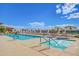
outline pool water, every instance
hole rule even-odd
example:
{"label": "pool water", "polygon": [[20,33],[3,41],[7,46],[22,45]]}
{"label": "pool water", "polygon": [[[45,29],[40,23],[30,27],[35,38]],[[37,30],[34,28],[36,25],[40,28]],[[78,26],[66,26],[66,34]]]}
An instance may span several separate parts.
{"label": "pool water", "polygon": [[67,48],[73,44],[74,44],[75,41],[64,40],[60,40],[54,39],[56,40],[51,40],[50,42],[50,46],[49,44],[49,42],[43,43],[43,45],[48,46],[49,46],[52,48],[57,48],[61,50],[63,50]]}
{"label": "pool water", "polygon": [[[64,39],[58,40],[60,39],[54,39],[56,40],[51,40],[50,43],[50,46],[49,43],[49,42],[46,42],[41,45],[43,45],[48,47],[49,45],[51,48],[57,48],[61,50],[63,50],[67,48],[73,44],[74,44],[75,41],[71,41]],[[13,38],[17,40],[30,40],[36,38],[40,38],[42,36],[38,36],[28,35],[16,34],[7,34],[5,35]]]}
{"label": "pool water", "polygon": [[7,34],[5,35],[13,38],[17,40],[27,40],[35,38],[40,38],[40,36],[37,36],[29,35],[17,34]]}

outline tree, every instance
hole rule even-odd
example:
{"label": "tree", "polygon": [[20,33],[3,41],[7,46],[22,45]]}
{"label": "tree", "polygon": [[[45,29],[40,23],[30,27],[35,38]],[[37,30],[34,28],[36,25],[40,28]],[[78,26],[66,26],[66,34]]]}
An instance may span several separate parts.
{"label": "tree", "polygon": [[51,33],[55,33],[59,32],[55,29],[52,29],[48,31]]}
{"label": "tree", "polygon": [[6,29],[5,26],[1,25],[0,26],[0,33],[5,33]]}

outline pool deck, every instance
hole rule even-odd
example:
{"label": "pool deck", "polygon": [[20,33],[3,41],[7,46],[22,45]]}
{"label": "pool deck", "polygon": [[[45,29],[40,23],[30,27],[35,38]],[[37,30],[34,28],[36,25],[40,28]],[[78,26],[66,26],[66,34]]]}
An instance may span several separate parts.
{"label": "pool deck", "polygon": [[[77,41],[74,43],[74,44],[67,48],[63,51],[60,50],[56,48],[52,48],[44,50],[42,50],[48,47],[43,46],[39,46],[39,39],[27,40],[22,40],[24,41],[18,40],[12,40],[14,39],[6,36],[0,36],[0,56],[79,56],[79,38],[72,38],[72,37],[70,38]],[[38,47],[33,47],[33,46],[37,46]]]}

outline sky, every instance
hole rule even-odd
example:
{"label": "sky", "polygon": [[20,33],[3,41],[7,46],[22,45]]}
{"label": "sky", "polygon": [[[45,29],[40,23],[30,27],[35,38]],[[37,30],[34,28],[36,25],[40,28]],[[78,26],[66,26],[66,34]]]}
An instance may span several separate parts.
{"label": "sky", "polygon": [[71,3],[62,3],[64,4],[60,3],[0,3],[0,22],[1,22],[9,26],[13,27],[17,27],[32,28],[38,28],[45,29],[50,28],[54,26],[61,25],[65,25],[67,24],[79,26],[79,4]]}

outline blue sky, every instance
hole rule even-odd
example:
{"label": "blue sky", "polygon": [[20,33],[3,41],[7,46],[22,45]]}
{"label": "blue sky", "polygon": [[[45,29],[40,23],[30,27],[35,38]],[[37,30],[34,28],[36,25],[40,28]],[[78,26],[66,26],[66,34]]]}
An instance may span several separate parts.
{"label": "blue sky", "polygon": [[28,26],[32,27],[31,26],[34,28],[37,27],[37,26],[41,28],[41,27],[45,28],[43,27],[49,27],[59,25],[66,24],[70,24],[79,25],[79,7],[78,9],[79,5],[77,4],[64,4],[50,3],[52,4],[48,3],[43,3],[45,4],[41,3],[43,4],[39,3],[38,5],[38,3],[36,4],[32,3],[34,4],[30,3],[26,3],[22,4],[24,3],[20,3],[16,4],[18,3],[14,4],[15,3],[11,4],[13,3],[7,4],[9,3],[5,4],[0,4],[0,22],[3,22],[4,24],[16,26],[21,26],[30,27]]}

